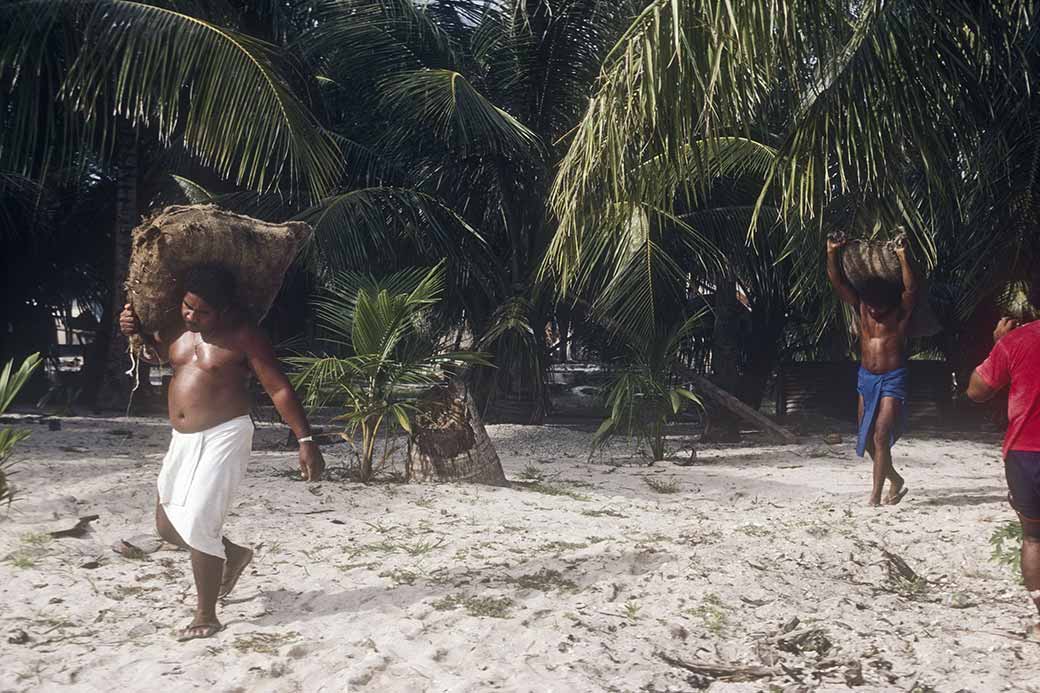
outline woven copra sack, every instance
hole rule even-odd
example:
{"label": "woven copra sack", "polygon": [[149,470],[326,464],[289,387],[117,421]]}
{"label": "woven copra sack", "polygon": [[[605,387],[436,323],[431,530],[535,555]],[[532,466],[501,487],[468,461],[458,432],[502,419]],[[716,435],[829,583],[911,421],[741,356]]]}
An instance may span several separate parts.
{"label": "woven copra sack", "polygon": [[154,334],[177,319],[184,293],[181,282],[185,272],[192,266],[205,263],[220,263],[233,273],[236,281],[235,304],[252,323],[259,323],[270,308],[281,286],[287,269],[311,232],[310,226],[302,222],[275,224],[228,212],[211,205],[169,206],[133,230],[131,259],[126,285],[127,301],[132,305],[145,333]]}
{"label": "woven copra sack", "polygon": [[[843,270],[850,283],[858,290],[866,280],[876,277],[888,282],[902,290],[902,272],[898,256],[891,241],[877,241],[851,240],[844,246],[841,259]],[[925,337],[937,334],[942,328],[929,299],[929,287],[926,281],[920,280],[918,291],[919,298],[916,303],[906,331],[909,337]]]}

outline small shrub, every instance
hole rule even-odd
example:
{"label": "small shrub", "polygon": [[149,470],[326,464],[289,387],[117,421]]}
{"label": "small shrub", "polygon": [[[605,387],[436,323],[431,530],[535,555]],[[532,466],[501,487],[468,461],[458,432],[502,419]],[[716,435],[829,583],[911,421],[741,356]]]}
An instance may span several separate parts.
{"label": "small shrub", "polygon": [[1000,564],[1010,566],[1017,575],[1021,576],[1021,544],[1023,540],[1022,528],[1019,522],[1009,521],[994,531],[989,540],[992,547],[991,559]]}
{"label": "small shrub", "polygon": [[35,567],[35,561],[36,555],[32,552],[21,550],[23,551],[16,551],[8,555],[5,559],[14,567],[24,569]]}
{"label": "small shrub", "polygon": [[[0,373],[0,416],[6,411],[22,387],[42,361],[37,353],[26,358],[16,372],[12,373],[13,365],[13,360],[8,361]],[[14,488],[9,481],[9,468],[8,459],[15,445],[29,436],[29,432],[25,430],[8,428],[0,428],[0,503],[10,503],[14,497]]]}
{"label": "small shrub", "polygon": [[544,480],[545,476],[544,473],[538,466],[529,463],[525,467],[518,475],[520,479],[536,482]]}

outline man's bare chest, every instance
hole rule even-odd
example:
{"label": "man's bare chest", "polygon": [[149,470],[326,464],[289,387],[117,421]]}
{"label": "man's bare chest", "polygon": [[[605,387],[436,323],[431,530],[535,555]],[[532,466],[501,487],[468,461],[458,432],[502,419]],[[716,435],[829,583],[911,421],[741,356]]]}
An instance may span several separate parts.
{"label": "man's bare chest", "polygon": [[885,339],[898,338],[902,337],[901,331],[898,324],[893,326],[882,323],[875,323],[871,324],[863,323],[861,328],[863,337],[870,339]]}
{"label": "man's bare chest", "polygon": [[862,314],[859,321],[861,333],[865,337],[879,339],[898,337],[903,337],[903,323],[902,316],[898,313],[895,313],[882,319],[875,319],[866,314]]}
{"label": "man's bare chest", "polygon": [[170,352],[170,360],[174,368],[188,366],[215,373],[231,371],[244,374],[248,370],[244,353],[230,345],[205,341],[198,333],[186,332],[171,345]]}

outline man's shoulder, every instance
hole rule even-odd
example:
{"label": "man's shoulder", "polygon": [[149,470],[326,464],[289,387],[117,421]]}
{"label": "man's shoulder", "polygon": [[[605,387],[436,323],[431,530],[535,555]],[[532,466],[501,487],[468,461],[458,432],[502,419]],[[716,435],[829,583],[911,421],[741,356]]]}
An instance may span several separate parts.
{"label": "man's shoulder", "polygon": [[1022,351],[1035,352],[1040,351],[1040,319],[1026,324],[1012,331],[1004,337],[998,343],[1010,352],[1018,352]]}
{"label": "man's shoulder", "polygon": [[233,340],[237,347],[246,352],[252,351],[259,347],[270,346],[270,341],[265,332],[257,326],[247,321],[243,321],[233,329]]}
{"label": "man's shoulder", "polygon": [[183,337],[189,332],[183,324],[166,325],[156,333],[156,337],[159,342],[169,345],[174,343]]}

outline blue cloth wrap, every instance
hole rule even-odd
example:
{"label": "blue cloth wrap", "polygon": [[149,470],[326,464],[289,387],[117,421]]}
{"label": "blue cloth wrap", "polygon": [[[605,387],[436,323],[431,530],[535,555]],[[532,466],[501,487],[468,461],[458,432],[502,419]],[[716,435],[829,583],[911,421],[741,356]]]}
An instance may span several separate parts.
{"label": "blue cloth wrap", "polygon": [[[863,398],[863,416],[859,426],[857,444],[857,455],[863,457],[872,430],[881,399],[886,396],[897,399],[905,405],[907,394],[907,368],[903,367],[880,374],[872,373],[861,366],[859,369],[857,391]],[[899,418],[892,430],[891,443],[893,446],[906,427],[906,407],[902,406]]]}

